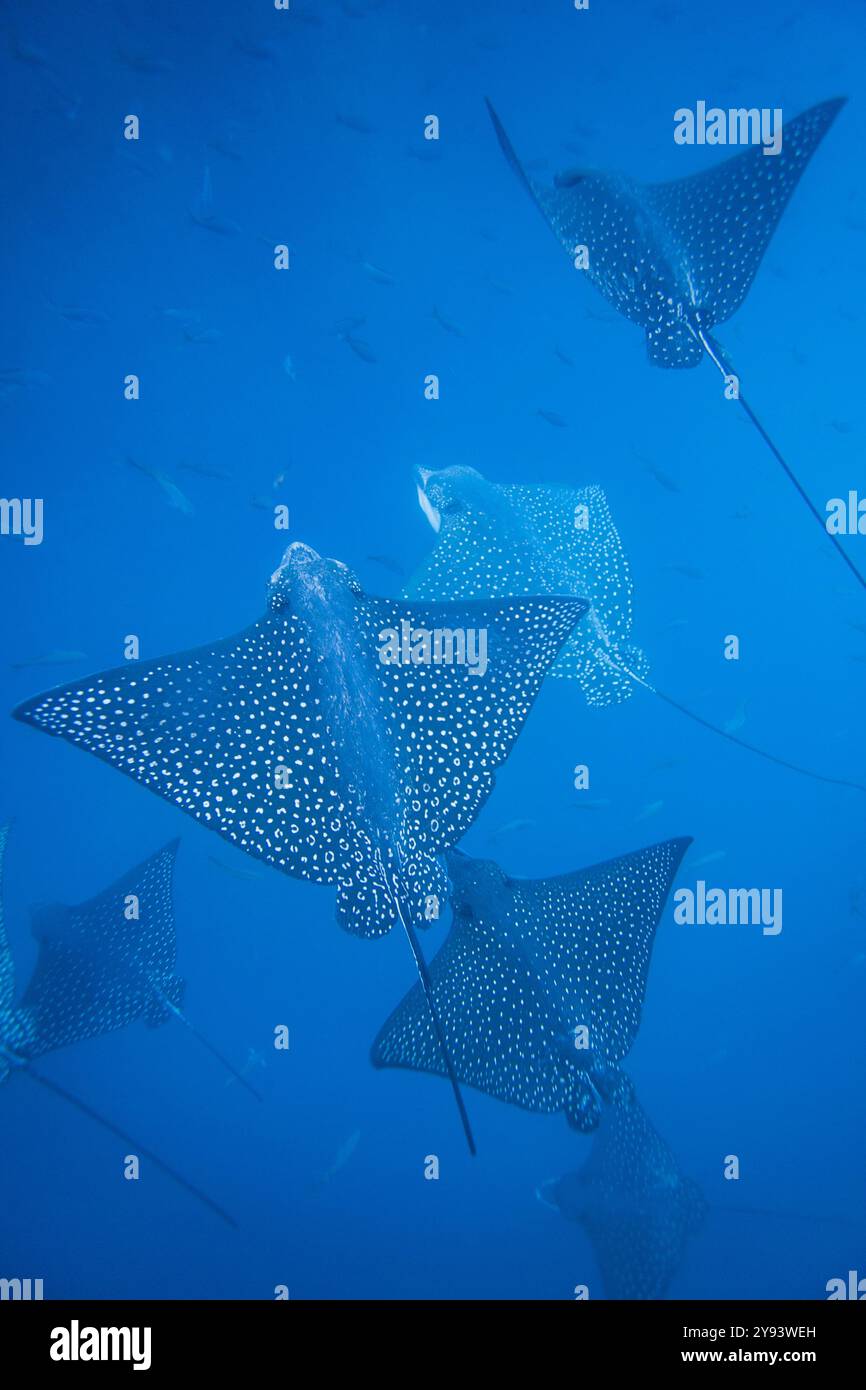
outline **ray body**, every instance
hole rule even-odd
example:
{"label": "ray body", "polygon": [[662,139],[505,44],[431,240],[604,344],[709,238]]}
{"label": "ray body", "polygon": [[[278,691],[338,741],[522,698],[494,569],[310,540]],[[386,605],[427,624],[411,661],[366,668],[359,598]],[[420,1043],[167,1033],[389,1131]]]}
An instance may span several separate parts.
{"label": "ray body", "polygon": [[553,188],[537,183],[526,175],[492,106],[488,106],[504,156],[526,187],[569,257],[579,245],[589,248],[586,276],[614,308],[644,330],[649,360],[663,367],[697,366],[705,352],[699,335],[730,318],[745,298],[782,214],[809,160],[845,101],[838,99],[822,102],[784,124],[782,149],[775,155],[765,155],[762,146],[753,146],[702,173],[665,183],[647,184],[615,172],[573,169],[556,176]]}
{"label": "ray body", "polygon": [[33,915],[33,932],[40,944],[36,966],[19,1006],[35,1039],[27,1054],[33,1058],[56,1049],[121,1029],[140,1019],[154,1026],[169,1019],[163,998],[179,1006],[185,983],[175,974],[176,938],[172,900],[172,879],[178,841],[174,840],[98,895],[78,905],[40,907]]}
{"label": "ray body", "polygon": [[576,627],[551,668],[551,675],[577,680],[589,705],[603,705],[628,698],[634,682],[604,658],[605,652],[643,676],[649,668],[644,654],[631,643],[633,588],[628,564],[602,488],[594,485],[579,489],[567,486],[495,484],[472,468],[459,466],[439,470],[418,470],[418,489],[421,506],[437,533],[436,546],[408,584],[407,593],[411,599],[437,600],[496,599],[524,594],[571,594],[583,596],[590,604],[586,619]]}
{"label": "ray body", "polygon": [[538,1195],[568,1218],[584,1226],[599,1264],[606,1295],[609,1299],[652,1300],[663,1298],[680,1264],[689,1238],[701,1227],[708,1207],[696,1183],[682,1175],[671,1151],[649,1121],[633,1094],[624,1092],[604,1106],[589,1156],[582,1168],[543,1185]]}
{"label": "ray body", "polygon": [[589,705],[600,706],[625,699],[637,685],[697,724],[742,749],[811,779],[866,792],[864,784],[815,772],[741,738],[732,726],[718,727],[654,685],[648,679],[648,661],[643,651],[632,643],[632,585],[628,565],[602,490],[595,485],[580,489],[544,484],[500,485],[489,481],[471,467],[417,471],[419,502],[437,536],[433,550],[410,581],[408,595],[431,600],[497,598],[518,594],[569,593],[584,595],[590,606],[586,617],[575,630],[552,667],[551,674],[577,680]]}
{"label": "ray body", "polygon": [[809,161],[845,102],[834,98],[814,106],[784,124],[782,146],[777,154],[766,155],[762,145],[752,146],[704,172],[665,183],[647,184],[615,172],[573,168],[557,176],[552,187],[534,181],[522,166],[494,109],[487,103],[499,143],[511,168],[534,200],[563,249],[576,264],[581,247],[586,249],[581,271],[616,310],[644,331],[649,362],[664,368],[694,368],[706,356],[728,382],[737,378],[736,398],[842,559],[865,589],[866,581],[837,539],[772,440],[739,387],[739,375],[711,330],[731,317],[744,301],[775,229]]}
{"label": "ray body", "polygon": [[[462,1082],[531,1112],[564,1113],[572,1126],[585,1131],[598,1123],[600,1098],[616,1094],[625,1082],[617,1064],[628,1054],[638,1030],[654,936],[672,881],[690,840],[678,838],[574,873],[541,880],[509,879],[496,864],[456,854],[447,856],[452,888],[453,924],[447,939],[429,966],[432,990],[457,1075]],[[372,1045],[372,1064],[440,1075],[444,1072],[420,991],[416,985],[392,1013]]]}
{"label": "ray body", "polygon": [[[346,567],[294,541],[271,579],[267,613],[247,630],[210,646],[98,675],[31,700],[14,711],[17,718],[87,749],[158,793],[251,855],[297,877],[337,887],[337,920],[349,931],[374,938],[402,924],[426,992],[429,983],[415,925],[430,925],[424,909],[429,898],[445,899],[445,875],[440,856],[468,829],[492,789],[495,769],[506,759],[552,662],[588,604],[580,598],[521,598],[500,603],[412,604],[366,596]],[[415,646],[412,634],[446,632],[485,641],[485,665],[433,660],[430,646]],[[454,1074],[450,1075],[470,1148],[474,1145]],[[397,639],[397,660],[384,659],[391,634]],[[431,1026],[440,1031],[430,993]],[[439,1032],[446,1068],[451,1066]]]}
{"label": "ray body", "polygon": [[[3,921],[2,866],[8,827],[0,829],[0,1083],[13,1071],[69,1104],[145,1158],[232,1227],[236,1223],[227,1212],[149,1148],[84,1101],[31,1065],[33,1060],[64,1046],[115,1031],[142,1017],[155,1025],[169,1016],[160,1005],[166,990],[179,999],[182,983],[173,973],[175,950],[170,881],[178,841],[172,842],[99,896],[77,907],[44,909],[33,920],[40,945],[36,967],[19,1005],[14,1004],[14,966]],[[130,893],[145,899],[153,910],[153,929],[141,931],[142,923],[125,919],[123,910]]]}
{"label": "ray body", "polygon": [[[394,881],[413,921],[423,925],[426,895],[444,896],[445,876],[438,857],[466,832],[492,789],[495,770],[508,756],[550,665],[588,605],[578,597],[524,598],[497,603],[428,604],[367,597],[347,568],[295,542],[270,583],[268,611],[262,619],[234,637],[170,657],[128,665],[37,696],[15,710],[15,718],[84,748],[159,794],[247,853],[301,879],[337,885],[340,925],[365,936],[387,933],[398,919]],[[400,632],[404,621],[414,630],[485,630],[489,645],[484,674],[465,664],[388,663],[381,659],[384,632]]]}

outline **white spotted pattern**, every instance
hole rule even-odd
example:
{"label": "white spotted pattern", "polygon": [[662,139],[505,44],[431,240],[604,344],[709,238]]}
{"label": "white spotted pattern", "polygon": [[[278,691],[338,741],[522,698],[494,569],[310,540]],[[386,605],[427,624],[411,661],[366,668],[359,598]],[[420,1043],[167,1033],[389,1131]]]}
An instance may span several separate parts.
{"label": "white spotted pattern", "polygon": [[668,183],[650,185],[607,172],[573,171],[560,175],[552,188],[527,178],[499,122],[493,117],[506,158],[530,191],[564,249],[572,256],[577,245],[588,247],[589,265],[583,272],[615,309],[645,329],[649,359],[664,368],[697,366],[704,351],[695,329],[707,330],[729,318],[744,300],[778,221],[812,155],[844,102],[838,99],[822,102],[783,124],[782,151],[767,156],[760,145],[750,147],[705,172]]}
{"label": "white spotted pattern", "polygon": [[698,1229],[706,1214],[707,1204],[695,1182],[681,1175],[676,1159],[632,1096],[605,1105],[587,1164],[551,1185],[551,1199],[564,1216],[583,1225],[595,1251],[608,1299],[655,1300],[663,1298],[673,1277],[681,1263],[688,1238]]}
{"label": "white spotted pattern", "polygon": [[[122,667],[37,697],[16,710],[16,717],[86,749],[164,797],[244,851],[298,878],[339,885],[338,912],[341,925],[366,936],[387,932],[396,921],[390,885],[397,874],[412,912],[430,892],[444,897],[444,876],[435,856],[456,842],[479,812],[553,661],[587,606],[577,597],[528,598],[499,603],[435,605],[366,598],[348,571],[295,543],[272,583],[271,609],[260,621],[235,637],[171,657]],[[412,627],[487,629],[488,669],[480,676],[464,665],[383,665],[379,658],[381,632],[407,619]]]}
{"label": "white spotted pattern", "polygon": [[[43,909],[35,916],[33,930],[39,941],[38,961],[18,1009],[33,1037],[26,1054],[31,1058],[70,1044],[119,1030],[140,1019],[154,1026],[170,1017],[154,991],[160,991],[177,1006],[182,997],[182,981],[175,975],[176,941],[172,894],[173,871],[178,841],[174,840],[94,898],[74,906]],[[139,899],[139,919],[126,919],[125,907],[128,894]]]}
{"label": "white spotted pattern", "polygon": [[[562,1111],[577,1128],[592,1128],[598,1117],[593,1092],[619,1087],[615,1067],[629,1051],[638,1031],[654,934],[676,870],[690,841],[679,838],[587,869],[545,880],[510,880],[492,863],[451,855],[448,861],[453,884],[454,922],[448,937],[430,966],[433,995],[459,1081],[528,1110],[549,1113]],[[444,1075],[444,1067],[421,988],[416,984],[388,1019],[372,1046],[373,1063]],[[579,1025],[589,1029],[589,1056],[574,1047],[574,1031]]]}
{"label": "white spotted pattern", "polygon": [[[579,489],[548,485],[500,485],[487,481],[474,468],[452,467],[426,475],[425,494],[442,519],[432,552],[406,589],[411,597],[440,600],[554,593],[581,596],[591,605],[587,616],[580,622],[551,668],[551,675],[577,680],[590,706],[601,706],[628,699],[635,685],[605,658],[609,655],[644,679],[650,670],[644,652],[631,644],[633,587],[628,564],[602,488],[594,485]],[[586,526],[575,526],[576,516],[586,520]]]}

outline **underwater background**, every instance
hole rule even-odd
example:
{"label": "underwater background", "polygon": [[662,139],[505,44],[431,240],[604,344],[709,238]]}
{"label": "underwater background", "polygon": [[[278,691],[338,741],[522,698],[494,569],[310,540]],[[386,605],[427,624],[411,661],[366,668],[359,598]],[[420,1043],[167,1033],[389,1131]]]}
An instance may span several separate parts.
{"label": "underwater background", "polygon": [[[795,762],[862,783],[866,621],[861,595],[741,414],[726,407],[712,367],[666,373],[648,364],[642,336],[575,275],[503,160],[482,99],[489,96],[537,179],[577,162],[661,181],[712,166],[729,151],[674,145],[673,110],[696,103],[783,108],[786,118],[832,95],[851,99],[806,170],[743,307],[719,333],[749,384],[750,400],[820,506],[863,480],[865,13],[858,0],[805,4],[565,3],[294,0],[286,13],[267,3],[48,3],[0,10],[5,266],[0,362],[3,497],[44,498],[44,543],[0,537],[0,709],[7,711],[42,688],[121,663],[125,635],[138,634],[143,659],[196,646],[254,622],[287,539],[300,539],[353,567],[366,591],[396,595],[434,540],[417,500],[413,469],[472,465],[497,482],[601,484],[632,567],[636,641],[648,652],[653,682],[711,720]],[[562,1299],[600,1278],[586,1234],[536,1199],[539,1183],[581,1165],[592,1143],[554,1116],[528,1114],[466,1089],[479,1155],[469,1158],[447,1085],[441,1079],[370,1068],[369,1043],[415,977],[403,938],[353,940],[334,923],[334,894],[260,866],[94,758],[0,719],[0,821],[11,821],[2,892],[19,987],[35,962],[30,906],[87,899],[178,834],[175,911],[187,1013],[238,1065],[255,1052],[259,1106],[175,1025],[133,1028],[53,1054],[41,1069],[141,1138],[230,1209],[240,1228],[229,1231],[160,1175],[122,1181],[123,1146],[20,1076],[0,1088],[0,1276],[42,1277],[48,1298],[271,1298],[282,1283],[293,1298]],[[460,847],[527,878],[567,872],[678,834],[695,838],[676,883],[783,887],[784,928],[676,926],[670,901],[657,933],[640,1035],[625,1064],[643,1107],[711,1206],[668,1292],[676,1298],[823,1298],[827,1280],[865,1266],[864,1012],[866,873],[862,793],[809,781],[733,748],[639,690],[626,703],[592,710],[571,683],[548,679],[489,801]],[[447,931],[447,917],[423,938],[428,959]],[[740,635],[741,660],[722,660],[726,633]],[[274,530],[273,506],[290,507],[290,534]],[[591,765],[591,792],[573,790],[579,763]],[[141,400],[124,400],[123,378],[140,375]],[[290,247],[291,270],[274,271],[277,243]],[[440,117],[439,142],[422,138],[427,114]],[[140,140],[122,138],[127,114],[140,116]],[[424,377],[439,374],[441,399],[425,400]],[[439,1155],[440,1181],[424,1180],[427,1154]],[[287,1053],[272,1047],[278,1024],[291,1031]],[[739,1182],[722,1175],[729,1154],[740,1156]],[[61,652],[64,670],[29,664]]]}

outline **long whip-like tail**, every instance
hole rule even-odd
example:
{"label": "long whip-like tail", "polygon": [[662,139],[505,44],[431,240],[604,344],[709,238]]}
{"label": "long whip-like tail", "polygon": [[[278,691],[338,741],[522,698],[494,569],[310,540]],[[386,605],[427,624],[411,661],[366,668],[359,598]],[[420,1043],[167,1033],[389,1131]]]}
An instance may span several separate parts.
{"label": "long whip-like tail", "polygon": [[[815,519],[826,537],[860,584],[866,590],[866,581],[836,536],[827,530],[825,520],[792,470],[745,397],[738,391],[737,398],[740,405],[767,445]],[[738,375],[733,369],[726,353],[712,337],[698,328],[696,333],[708,355],[724,378]]]}
{"label": "long whip-like tail", "polygon": [[829,776],[799,765],[759,747],[712,723],[656,687],[620,661],[615,659],[605,652],[601,652],[603,659],[607,661],[619,672],[697,724],[743,749],[790,771],[830,785],[840,786],[866,793],[866,785],[847,779]]}
{"label": "long whip-like tail", "polygon": [[58,1096],[146,1158],[183,1189],[198,1200],[228,1225],[237,1229],[237,1223],[225,1210],[147,1147],[79,1098],[28,1064],[22,1071],[46,1090]]}
{"label": "long whip-like tail", "polygon": [[205,1049],[209,1051],[232,1076],[236,1080],[246,1088],[258,1101],[262,1101],[262,1096],[243,1074],[235,1068],[232,1064],[206,1036],[202,1034],[181,1009],[176,1006],[162,991],[156,991],[161,1003],[183,1024]]}
{"label": "long whip-like tail", "polygon": [[445,1065],[470,1153],[474,1157],[477,1151],[471,1126],[459,1082],[438,1012],[433,998],[432,983],[418,938],[408,913],[404,913],[396,888],[389,884],[380,859],[385,886],[405,933],[413,955],[437,1040]]}

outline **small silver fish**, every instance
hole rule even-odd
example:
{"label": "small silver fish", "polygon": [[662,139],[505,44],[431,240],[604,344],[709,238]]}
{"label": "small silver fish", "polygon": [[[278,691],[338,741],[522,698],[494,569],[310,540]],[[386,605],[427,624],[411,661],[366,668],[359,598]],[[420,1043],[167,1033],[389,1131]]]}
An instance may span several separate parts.
{"label": "small silver fish", "polygon": [[378,360],[369,344],[352,333],[345,333],[339,335],[342,341],[363,361],[369,364],[376,364]]}
{"label": "small silver fish", "polygon": [[437,307],[434,306],[432,313],[432,318],[447,332],[461,339],[465,338],[465,334],[459,325],[443,316]]}
{"label": "small silver fish", "polygon": [[159,485],[171,506],[185,515],[192,516],[195,510],[189,500],[177,485],[165,474],[158,470],[139,462],[127,454],[126,460],[129,465],[149,477]]}
{"label": "small silver fish", "polygon": [[337,123],[350,130],[356,133],[364,135],[370,135],[374,133],[374,128],[369,125],[362,117],[339,112],[335,115]]}
{"label": "small silver fish", "polygon": [[314,1185],[314,1189],[320,1189],[328,1185],[333,1179],[346,1165],[356,1150],[361,1139],[361,1130],[354,1130],[340,1147],[333,1162],[324,1173],[319,1176]]}
{"label": "small silver fish", "polygon": [[247,881],[261,881],[264,876],[256,871],[237,867],[228,864],[217,857],[210,855],[208,857],[209,861],[225,873],[236,878]]}
{"label": "small silver fish", "polygon": [[23,661],[10,663],[10,669],[21,670],[39,667],[62,666],[79,662],[86,659],[86,654],[80,651],[52,650],[41,655]]}
{"label": "small silver fish", "polygon": [[746,720],[746,715],[747,701],[742,701],[735,715],[723,725],[724,732],[728,734],[734,734],[744,727]]}
{"label": "small silver fish", "polygon": [[533,819],[516,818],[505,823],[487,837],[488,843],[491,843],[507,835],[521,832],[533,827],[536,823]]}
{"label": "small silver fish", "polygon": [[676,494],[681,492],[681,488],[676,481],[653,464],[648,463],[644,466],[646,470],[660,486],[671,493]]}
{"label": "small silver fish", "polygon": [[222,335],[219,330],[211,328],[198,328],[186,324],[183,328],[183,336],[186,341],[192,344],[207,345],[221,341]]}
{"label": "small silver fish", "polygon": [[361,267],[371,280],[378,284],[385,286],[392,286],[397,283],[395,277],[385,270],[368,261],[362,261]]}
{"label": "small silver fish", "polygon": [[[265,1058],[253,1048],[249,1047],[246,1060],[239,1070],[240,1077],[248,1077],[254,1070],[264,1070],[266,1066]],[[225,1086],[233,1085],[237,1078],[230,1074],[226,1079]]]}
{"label": "small silver fish", "polygon": [[240,234],[241,228],[237,223],[229,219],[223,219],[212,213],[189,213],[190,219],[196,225],[215,234],[223,236],[234,236]]}
{"label": "small silver fish", "polygon": [[567,422],[564,418],[555,412],[541,408],[539,408],[536,413],[543,419],[551,425],[560,428],[567,428]]}
{"label": "small silver fish", "polygon": [[701,570],[693,566],[682,564],[670,564],[664,567],[666,570],[680,574],[694,581],[703,580],[705,576]]}
{"label": "small silver fish", "polygon": [[664,806],[664,800],[659,800],[647,804],[635,818],[635,824],[656,815]]}
{"label": "small silver fish", "polygon": [[58,313],[68,322],[91,326],[107,324],[109,320],[107,315],[101,311],[70,304],[52,304]]}
{"label": "small silver fish", "polygon": [[365,557],[370,562],[375,563],[399,577],[404,577],[406,572],[404,568],[395,560],[391,556],[380,554],[370,554]]}
{"label": "small silver fish", "polygon": [[720,861],[726,858],[727,851],[723,849],[719,849],[710,852],[691,862],[690,868],[696,868],[706,866]]}

